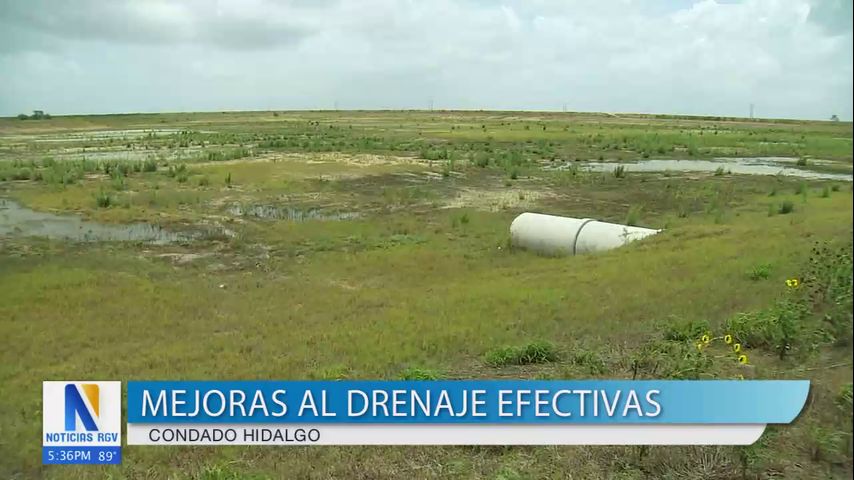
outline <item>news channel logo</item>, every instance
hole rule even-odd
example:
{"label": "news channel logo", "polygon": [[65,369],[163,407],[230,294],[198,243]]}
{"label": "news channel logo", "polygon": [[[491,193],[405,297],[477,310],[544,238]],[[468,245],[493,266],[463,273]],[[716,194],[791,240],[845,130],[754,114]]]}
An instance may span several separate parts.
{"label": "news channel logo", "polygon": [[121,464],[121,381],[43,381],[43,464]]}

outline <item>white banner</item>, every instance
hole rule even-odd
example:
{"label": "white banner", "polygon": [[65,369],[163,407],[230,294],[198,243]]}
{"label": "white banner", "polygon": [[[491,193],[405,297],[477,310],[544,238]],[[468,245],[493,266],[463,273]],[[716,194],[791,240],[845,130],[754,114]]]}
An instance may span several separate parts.
{"label": "white banner", "polygon": [[127,445],[134,445],[713,445],[750,445],[760,438],[765,428],[765,424],[713,425],[698,424],[684,425],[651,425],[647,424],[625,425],[576,425],[414,424],[156,424],[129,424],[127,426]]}

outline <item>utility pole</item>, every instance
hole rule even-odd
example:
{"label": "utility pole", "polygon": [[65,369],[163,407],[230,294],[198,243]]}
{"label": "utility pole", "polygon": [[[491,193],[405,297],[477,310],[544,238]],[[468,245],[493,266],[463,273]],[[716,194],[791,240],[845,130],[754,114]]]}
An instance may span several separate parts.
{"label": "utility pole", "polygon": [[749,109],[749,117],[750,119],[754,119],[754,105],[755,104],[751,103]]}
{"label": "utility pole", "polygon": [[434,108],[434,102],[433,97],[429,97],[428,102],[428,110],[432,112]]}

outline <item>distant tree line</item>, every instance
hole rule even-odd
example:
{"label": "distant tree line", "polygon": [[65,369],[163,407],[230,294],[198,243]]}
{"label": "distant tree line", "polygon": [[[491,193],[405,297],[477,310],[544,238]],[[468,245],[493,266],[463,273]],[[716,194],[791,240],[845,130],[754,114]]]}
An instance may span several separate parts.
{"label": "distant tree line", "polygon": [[20,114],[16,117],[20,120],[33,120],[50,119],[51,115],[41,110],[34,110],[32,115],[27,115],[23,113]]}

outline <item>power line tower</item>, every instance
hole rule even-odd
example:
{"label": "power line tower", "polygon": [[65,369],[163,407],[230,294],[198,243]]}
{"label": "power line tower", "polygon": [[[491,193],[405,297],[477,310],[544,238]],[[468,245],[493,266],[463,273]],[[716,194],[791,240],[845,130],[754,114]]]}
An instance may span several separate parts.
{"label": "power line tower", "polygon": [[754,119],[754,105],[752,102],[749,107],[749,117],[750,119]]}

